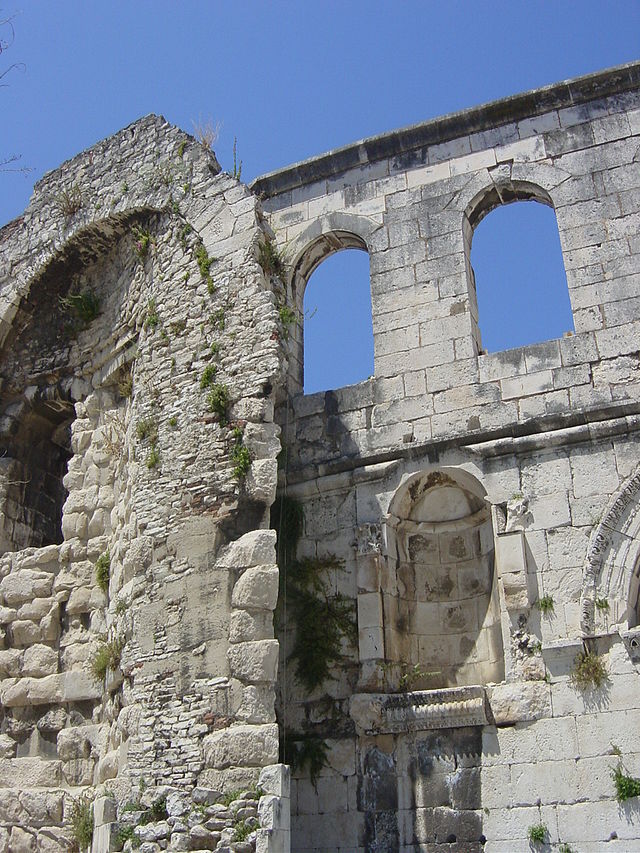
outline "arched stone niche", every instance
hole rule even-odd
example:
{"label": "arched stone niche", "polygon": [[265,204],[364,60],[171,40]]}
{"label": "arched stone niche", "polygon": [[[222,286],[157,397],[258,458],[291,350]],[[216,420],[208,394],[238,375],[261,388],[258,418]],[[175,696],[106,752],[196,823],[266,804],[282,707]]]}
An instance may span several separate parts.
{"label": "arched stone niche", "polygon": [[442,469],[414,474],[398,490],[392,499],[386,520],[387,564],[382,574],[382,603],[386,662],[399,668],[406,689],[431,689],[500,682],[504,677],[504,660],[500,611],[497,588],[494,537],[490,509],[485,500],[485,491],[474,477],[458,469]]}

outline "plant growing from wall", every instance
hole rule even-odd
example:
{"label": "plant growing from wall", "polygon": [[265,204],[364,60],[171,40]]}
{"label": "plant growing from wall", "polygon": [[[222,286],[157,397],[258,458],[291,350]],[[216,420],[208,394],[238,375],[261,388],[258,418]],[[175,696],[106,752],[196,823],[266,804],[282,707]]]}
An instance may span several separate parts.
{"label": "plant growing from wall", "polygon": [[530,825],[527,831],[527,837],[532,844],[544,844],[548,836],[548,829],[545,823],[540,821],[536,824]]}
{"label": "plant growing from wall", "polygon": [[107,551],[98,557],[95,566],[95,574],[98,587],[105,593],[107,593],[109,587],[110,573],[110,558],[109,551]]}
{"label": "plant growing from wall", "polygon": [[124,641],[121,637],[116,637],[100,645],[90,660],[90,669],[93,676],[96,681],[100,682],[104,681],[108,669],[115,671],[118,667],[120,663],[122,650],[124,646]]}
{"label": "plant growing from wall", "polygon": [[283,335],[286,341],[289,337],[289,328],[295,321],[296,315],[293,309],[286,305],[279,308],[279,318],[283,328]]}
{"label": "plant growing from wall", "polygon": [[213,384],[210,389],[206,399],[207,408],[216,418],[221,425],[225,424],[228,419],[228,409],[230,401],[229,392],[227,386],[220,384]]}
{"label": "plant growing from wall", "polygon": [[81,797],[73,802],[70,813],[70,819],[72,839],[72,844],[71,848],[74,853],[79,853],[90,846],[93,838],[93,811],[92,802],[86,797]]}
{"label": "plant growing from wall", "polygon": [[81,189],[77,185],[73,185],[67,189],[62,190],[55,198],[55,204],[58,209],[66,219],[72,218],[76,213],[82,209],[84,202]]}
{"label": "plant growing from wall", "polygon": [[141,839],[135,832],[135,828],[130,825],[125,825],[120,827],[115,836],[115,845],[116,849],[120,850],[123,848],[127,841],[131,842],[131,848],[138,849],[141,845]]}
{"label": "plant growing from wall", "polygon": [[597,597],[595,600],[595,607],[602,612],[608,612],[610,608],[609,602],[606,597]]}
{"label": "plant growing from wall", "polygon": [[158,450],[155,442],[152,443],[146,458],[145,463],[148,469],[151,470],[158,466],[160,462],[160,454]]}
{"label": "plant growing from wall", "polygon": [[158,423],[156,418],[149,416],[138,420],[136,424],[136,434],[138,439],[142,441],[148,440],[152,443],[157,442],[158,430]]}
{"label": "plant growing from wall", "polygon": [[544,615],[549,615],[554,612],[554,601],[552,596],[547,594],[539,598],[535,604],[540,611]]}
{"label": "plant growing from wall", "polygon": [[233,152],[233,168],[232,177],[239,181],[241,180],[242,166],[242,161],[237,162],[237,139],[234,135]]}
{"label": "plant growing from wall", "polygon": [[611,769],[611,774],[615,788],[617,801],[621,803],[625,802],[630,799],[640,796],[640,779],[633,777],[629,775],[623,763],[621,750],[616,746],[612,744],[612,751],[618,758],[618,762],[616,766]]}
{"label": "plant growing from wall", "polygon": [[570,676],[571,681],[577,689],[583,692],[595,688],[599,688],[607,681],[608,677],[607,669],[603,660],[596,652],[585,649],[576,656]]}
{"label": "plant growing from wall", "polygon": [[242,819],[234,823],[233,842],[241,842],[246,840],[251,833],[256,827],[246,820]]}
{"label": "plant growing from wall", "polygon": [[147,307],[147,311],[145,321],[145,328],[150,328],[155,330],[159,322],[159,315],[158,313],[155,299],[151,298],[149,301]]}
{"label": "plant growing from wall", "polygon": [[211,295],[214,291],[215,287],[210,271],[212,265],[217,259],[209,256],[205,247],[201,242],[196,249],[195,256],[201,276],[207,285],[208,291]]}
{"label": "plant growing from wall", "polygon": [[267,235],[265,238],[258,246],[258,262],[266,276],[276,276],[280,278],[284,278],[285,272],[285,264],[281,254],[276,245]]}
{"label": "plant growing from wall", "polygon": [[133,237],[134,243],[133,245],[134,251],[140,261],[146,260],[151,248],[156,243],[148,230],[144,229],[139,226],[134,224],[131,229],[131,233]]}
{"label": "plant growing from wall", "polygon": [[284,763],[289,764],[294,772],[298,770],[308,770],[311,782],[316,787],[319,775],[323,767],[327,766],[328,746],[326,742],[319,737],[307,734],[303,735],[288,732],[284,742],[285,746],[283,756]]}
{"label": "plant growing from wall", "polygon": [[333,555],[321,558],[295,558],[296,546],[302,532],[303,514],[301,506],[289,498],[281,498],[273,505],[272,520],[278,534],[278,557],[280,569],[280,601],[287,600],[287,615],[291,617],[296,627],[293,644],[289,657],[295,664],[299,679],[309,693],[318,687],[328,678],[332,677],[331,666],[343,661],[342,644],[344,639],[354,643],[357,633],[354,604],[340,593],[331,594],[327,571],[344,571],[344,563]]}
{"label": "plant growing from wall", "polygon": [[87,326],[100,315],[100,301],[94,292],[88,288],[76,294],[69,294],[65,297],[60,297],[59,301],[62,308],[69,312],[71,312],[76,322],[80,322],[83,326]]}
{"label": "plant growing from wall", "polygon": [[133,390],[133,379],[130,366],[123,371],[118,381],[117,388],[120,396],[127,399],[131,398]]}
{"label": "plant growing from wall", "polygon": [[251,457],[248,449],[245,445],[243,439],[244,432],[240,427],[236,427],[232,432],[232,437],[235,443],[232,448],[231,455],[232,462],[234,462],[233,477],[239,481],[243,481],[251,466]]}
{"label": "plant growing from wall", "polygon": [[215,377],[217,372],[217,367],[213,364],[208,364],[205,368],[201,376],[200,383],[200,389],[204,390],[210,387],[214,384]]}

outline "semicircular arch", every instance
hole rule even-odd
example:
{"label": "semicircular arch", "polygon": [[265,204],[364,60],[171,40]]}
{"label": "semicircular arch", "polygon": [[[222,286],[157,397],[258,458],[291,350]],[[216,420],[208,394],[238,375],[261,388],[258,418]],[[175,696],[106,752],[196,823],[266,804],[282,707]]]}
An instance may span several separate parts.
{"label": "semicircular arch", "polygon": [[592,635],[597,629],[596,601],[606,601],[606,619],[609,627],[626,627],[636,623],[637,618],[631,597],[640,557],[640,464],[609,499],[599,522],[591,533],[584,562],[581,596],[581,628],[584,635]]}

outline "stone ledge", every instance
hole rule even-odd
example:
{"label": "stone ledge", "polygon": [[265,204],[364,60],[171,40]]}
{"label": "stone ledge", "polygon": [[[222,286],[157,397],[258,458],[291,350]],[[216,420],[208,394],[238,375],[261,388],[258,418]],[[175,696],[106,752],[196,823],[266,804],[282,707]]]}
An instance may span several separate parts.
{"label": "stone ledge", "polygon": [[479,685],[397,694],[357,694],[351,697],[350,714],[358,729],[368,734],[383,732],[390,733],[483,725],[487,724],[485,689]]}

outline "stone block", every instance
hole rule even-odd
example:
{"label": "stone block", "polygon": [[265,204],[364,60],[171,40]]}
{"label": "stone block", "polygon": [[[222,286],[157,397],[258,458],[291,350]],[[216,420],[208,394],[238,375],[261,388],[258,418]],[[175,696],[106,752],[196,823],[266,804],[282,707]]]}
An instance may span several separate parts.
{"label": "stone block", "polygon": [[244,725],[231,727],[206,736],[203,741],[205,763],[207,767],[219,770],[232,766],[247,767],[261,767],[272,764],[277,760],[279,739],[278,728],[276,724],[268,724],[252,726]]}
{"label": "stone block", "polygon": [[264,640],[239,643],[231,646],[228,650],[227,654],[232,675],[242,681],[252,683],[271,682],[275,681],[278,667],[279,643],[275,640]]}
{"label": "stone block", "polygon": [[231,543],[218,560],[217,565],[223,568],[245,568],[262,565],[271,565],[275,563],[275,556],[276,534],[275,530],[256,530],[245,534],[237,540]]}
{"label": "stone block", "polygon": [[288,765],[280,764],[275,764],[264,767],[261,771],[258,784],[266,793],[281,798],[290,799],[290,769]]}
{"label": "stone block", "polygon": [[58,669],[58,652],[48,646],[40,644],[36,644],[26,649],[23,656],[22,675],[40,677],[57,673]]}
{"label": "stone block", "polygon": [[511,725],[520,722],[537,719],[551,715],[551,695],[549,685],[543,682],[506,682],[487,688],[487,692],[489,703],[496,725]]}
{"label": "stone block", "polygon": [[230,614],[229,631],[229,643],[236,643],[248,641],[273,639],[273,618],[270,611],[258,611],[250,612],[246,610],[233,609]]}
{"label": "stone block", "polygon": [[233,589],[231,602],[233,607],[251,610],[274,610],[277,602],[279,578],[279,570],[277,565],[249,567],[236,582]]}

